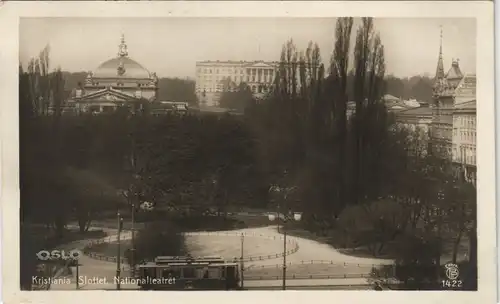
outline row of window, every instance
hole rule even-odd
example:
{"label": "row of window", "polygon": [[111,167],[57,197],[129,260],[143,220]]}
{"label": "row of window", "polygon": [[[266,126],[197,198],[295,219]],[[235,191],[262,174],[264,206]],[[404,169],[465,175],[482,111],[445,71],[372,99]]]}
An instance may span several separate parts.
{"label": "row of window", "polygon": [[198,74],[204,73],[205,74],[239,74],[243,75],[244,73],[244,71],[240,69],[232,68],[207,68],[201,69],[203,68],[198,68],[197,71]]}
{"label": "row of window", "polygon": [[[245,74],[243,69],[231,68],[198,68],[197,71],[198,74],[236,74],[243,75]],[[246,69],[247,75],[255,75],[274,76],[275,72],[273,69],[256,69],[252,68],[254,69]]]}
{"label": "row of window", "polygon": [[[119,82],[115,84],[105,84],[108,85],[119,87],[124,87],[124,83],[120,82]],[[149,84],[141,83],[137,83],[137,87],[145,87],[149,86]],[[91,84],[94,86],[98,86],[101,84],[98,82],[92,82]]]}
{"label": "row of window", "polygon": [[233,81],[237,83],[242,82],[257,82],[259,83],[264,82],[268,82],[268,83],[273,81],[273,78],[269,76],[262,76],[264,77],[258,76],[236,76],[233,78],[230,76],[226,77],[222,76],[216,76],[214,77],[206,75],[205,76],[201,76],[199,77],[199,81],[203,81],[210,82],[213,80],[217,81],[215,82],[226,80],[224,79],[229,79],[229,81]]}
{"label": "row of window", "polygon": [[476,126],[476,120],[475,116],[459,116],[461,117],[456,117],[454,118],[454,122],[455,124],[459,124],[462,126],[469,128],[475,128]]}
{"label": "row of window", "polygon": [[[214,93],[222,93],[224,90],[221,85],[216,87],[206,87],[200,88],[202,87],[196,87],[196,92],[201,93],[199,92]],[[269,92],[270,88],[270,87],[262,85],[256,86],[258,85],[252,85],[251,84],[250,89],[253,93],[265,93]]]}
{"label": "row of window", "polygon": [[[475,142],[476,140],[476,131],[471,131],[468,130],[464,131],[460,131],[460,140],[471,141]],[[454,129],[453,134],[454,137],[458,136],[459,131],[456,129]]]}
{"label": "row of window", "polygon": [[461,145],[457,148],[457,144],[453,144],[453,148],[455,157],[456,160],[462,163],[471,164],[476,164],[476,147],[468,145]]}
{"label": "row of window", "polygon": [[224,273],[218,268],[205,268],[207,269],[199,268],[193,268],[185,267],[187,268],[182,268],[152,269],[144,269],[144,277],[152,277],[173,278],[180,279],[178,278],[191,279],[198,279],[207,278],[220,279]]}

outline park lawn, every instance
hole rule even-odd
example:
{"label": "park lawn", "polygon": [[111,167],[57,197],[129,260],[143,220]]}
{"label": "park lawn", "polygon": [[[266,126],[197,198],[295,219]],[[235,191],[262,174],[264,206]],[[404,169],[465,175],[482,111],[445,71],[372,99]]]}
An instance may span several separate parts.
{"label": "park lawn", "polygon": [[108,234],[101,230],[92,230],[81,233],[79,229],[73,228],[66,228],[63,233],[63,238],[57,238],[54,229],[48,229],[45,225],[35,224],[23,224],[23,235],[28,236],[29,234],[29,239],[37,244],[43,248],[53,248],[58,246],[76,241],[87,239],[100,238],[104,237]]}
{"label": "park lawn", "polygon": [[[287,226],[287,233],[290,235],[307,239],[330,245],[338,251],[344,254],[358,257],[369,258],[375,257],[364,240],[373,230],[372,224],[369,218],[371,216],[367,210],[373,212],[376,216],[383,215],[390,219],[394,215],[398,216],[401,208],[395,201],[390,200],[380,200],[372,203],[368,210],[358,206],[347,207],[341,214],[339,218],[340,223],[349,223],[346,230],[335,227],[327,231],[327,235],[323,235],[307,230],[302,222],[298,223],[293,223]],[[392,259],[397,258],[398,243],[403,239],[404,235],[399,235],[393,240],[386,243],[383,251],[376,255],[377,258]],[[451,232],[443,231],[443,239],[446,240],[443,245],[443,251],[441,261],[444,263],[452,259],[453,246],[454,236]],[[464,260],[468,251],[468,238],[464,235],[459,244],[459,248],[457,257],[458,261]]]}

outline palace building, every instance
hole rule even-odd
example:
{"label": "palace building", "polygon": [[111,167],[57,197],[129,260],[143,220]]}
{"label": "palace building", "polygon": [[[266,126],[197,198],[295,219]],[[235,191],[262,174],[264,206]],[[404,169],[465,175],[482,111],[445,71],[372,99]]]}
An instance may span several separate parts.
{"label": "palace building", "polygon": [[229,89],[235,89],[242,83],[247,84],[257,98],[265,96],[270,91],[274,81],[279,63],[275,62],[253,61],[254,62],[244,61],[201,61],[196,63],[196,94],[201,105],[208,106],[217,106],[222,92]]}
{"label": "palace building", "polygon": [[149,103],[156,100],[158,85],[158,79],[155,73],[151,73],[140,64],[129,57],[126,43],[123,35],[122,35],[117,56],[106,61],[99,65],[95,71],[88,73],[84,84],[82,84],[74,91],[74,95],[71,101],[78,112],[104,113],[113,111],[120,107],[126,107],[134,112],[142,108],[145,103]]}

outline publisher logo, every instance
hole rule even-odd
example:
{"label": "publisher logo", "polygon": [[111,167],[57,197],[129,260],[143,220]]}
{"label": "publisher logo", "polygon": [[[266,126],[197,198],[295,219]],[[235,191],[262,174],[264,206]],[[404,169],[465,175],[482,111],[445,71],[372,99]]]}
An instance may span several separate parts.
{"label": "publisher logo", "polygon": [[459,269],[457,264],[451,263],[449,263],[445,265],[446,271],[445,269],[445,273],[446,277],[450,280],[456,280],[459,276]]}

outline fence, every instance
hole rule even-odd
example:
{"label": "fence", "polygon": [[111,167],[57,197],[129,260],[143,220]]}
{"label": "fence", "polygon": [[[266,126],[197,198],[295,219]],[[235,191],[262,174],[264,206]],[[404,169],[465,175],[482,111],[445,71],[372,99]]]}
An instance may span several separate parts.
{"label": "fence", "polygon": [[[89,241],[87,245],[85,246],[83,251],[85,255],[93,259],[104,261],[112,262],[116,263],[117,261],[117,257],[115,256],[109,256],[91,251],[92,247],[102,244],[116,242],[117,240],[117,236],[110,236],[103,238]],[[127,262],[127,260],[125,257],[121,257],[121,263],[123,264]],[[123,238],[126,239],[128,238]]]}
{"label": "fence", "polygon": [[[286,276],[287,280],[295,279],[299,280],[300,279],[340,279],[361,278],[373,278],[373,276],[369,274],[311,274],[303,275],[291,274]],[[245,280],[280,280],[284,277],[281,275],[271,275],[253,276],[249,276],[245,275]]]}
{"label": "fence", "polygon": [[[267,260],[279,258],[283,257],[285,255],[291,255],[299,250],[299,246],[294,237],[287,237],[287,245],[292,248],[284,252],[273,254],[263,255],[247,256],[242,259],[238,257],[231,258],[230,260],[247,262]],[[227,231],[225,232],[187,232],[181,233],[181,235],[188,236],[212,236],[257,237],[272,240],[277,240],[284,241],[284,236],[271,236],[262,234],[243,232],[237,232]],[[102,260],[112,262],[116,262],[117,258],[116,256],[108,256],[98,253],[92,252],[91,248],[99,244],[117,242],[117,235],[113,235],[100,239],[92,240],[88,242],[84,249],[84,254],[93,259]],[[121,237],[121,240],[126,240],[131,239],[131,231],[125,231]],[[122,257],[120,262],[124,263],[128,260]]]}
{"label": "fence", "polygon": [[[374,268],[388,266],[393,266],[393,264],[379,264],[357,263],[339,263],[335,261],[331,260],[302,260],[298,262],[288,262],[287,265],[327,265],[343,267],[355,267],[364,268],[362,267],[370,268]],[[273,268],[281,268],[284,264],[271,264],[267,265],[252,265],[248,267],[254,269]]]}

